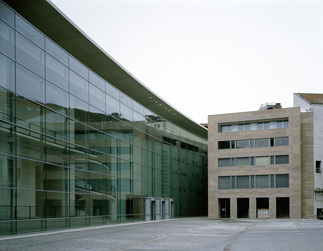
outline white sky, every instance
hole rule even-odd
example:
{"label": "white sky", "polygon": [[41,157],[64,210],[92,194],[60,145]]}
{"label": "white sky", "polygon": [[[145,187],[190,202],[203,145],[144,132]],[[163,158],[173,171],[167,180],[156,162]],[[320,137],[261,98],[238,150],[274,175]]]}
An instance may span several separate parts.
{"label": "white sky", "polygon": [[323,0],[213,0],[63,0],[52,0],[74,23],[102,48],[145,85],[175,108],[197,122],[207,122],[207,115],[257,110],[264,102],[281,102],[283,107],[291,107],[293,103],[293,92],[323,93]]}

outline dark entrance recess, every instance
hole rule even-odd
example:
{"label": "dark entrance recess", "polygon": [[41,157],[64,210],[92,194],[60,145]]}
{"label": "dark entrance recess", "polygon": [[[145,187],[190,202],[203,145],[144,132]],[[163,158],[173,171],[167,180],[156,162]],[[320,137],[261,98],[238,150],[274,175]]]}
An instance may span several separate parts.
{"label": "dark entrance recess", "polygon": [[237,201],[237,218],[249,218],[249,198],[238,198]]}
{"label": "dark entrance recess", "polygon": [[257,212],[256,211],[257,218],[269,218],[269,198],[257,198],[256,200],[256,204]]}
{"label": "dark entrance recess", "polygon": [[277,218],[289,218],[290,214],[289,198],[288,197],[286,198],[276,198],[276,210]]}
{"label": "dark entrance recess", "polygon": [[228,198],[224,198],[226,199],[219,199],[219,210],[220,218],[230,218],[230,199]]}

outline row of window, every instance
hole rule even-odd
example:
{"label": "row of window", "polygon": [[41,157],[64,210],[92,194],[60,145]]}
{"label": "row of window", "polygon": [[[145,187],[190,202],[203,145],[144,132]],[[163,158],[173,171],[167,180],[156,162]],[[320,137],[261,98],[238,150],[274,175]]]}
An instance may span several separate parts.
{"label": "row of window", "polygon": [[218,149],[229,149],[250,148],[265,147],[284,146],[288,146],[289,144],[289,137],[277,137],[273,138],[269,138],[249,139],[235,140],[219,141],[218,144]]}
{"label": "row of window", "polygon": [[254,175],[232,176],[219,176],[218,179],[218,189],[242,189],[265,188],[288,188],[289,186],[289,174],[272,174],[270,175]]}
{"label": "row of window", "polygon": [[289,155],[276,155],[274,156],[265,156],[247,157],[243,157],[223,158],[219,158],[218,161],[218,167],[237,166],[256,166],[285,164],[289,164]]}
{"label": "row of window", "polygon": [[270,129],[283,128],[287,128],[289,127],[289,123],[288,119],[283,119],[285,120],[266,121],[262,122],[261,122],[239,123],[241,124],[231,124],[219,125],[219,132],[233,132],[244,131],[259,130]]}

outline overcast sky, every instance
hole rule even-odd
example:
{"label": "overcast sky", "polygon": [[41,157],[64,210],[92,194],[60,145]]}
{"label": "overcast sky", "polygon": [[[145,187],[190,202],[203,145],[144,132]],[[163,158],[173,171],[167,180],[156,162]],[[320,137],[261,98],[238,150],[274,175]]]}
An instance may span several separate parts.
{"label": "overcast sky", "polygon": [[267,102],[281,102],[283,107],[291,107],[293,103],[293,92],[323,93],[323,0],[253,0],[92,0],[52,0],[74,23],[111,56],[146,86],[175,108],[197,122],[207,122],[207,115],[258,110],[261,104]]}

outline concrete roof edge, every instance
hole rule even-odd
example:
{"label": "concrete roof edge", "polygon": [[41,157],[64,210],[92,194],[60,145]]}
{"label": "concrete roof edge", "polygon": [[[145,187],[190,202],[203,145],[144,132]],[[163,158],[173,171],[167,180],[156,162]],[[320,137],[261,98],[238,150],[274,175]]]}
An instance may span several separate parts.
{"label": "concrete roof edge", "polygon": [[[113,62],[115,67],[119,68],[124,75],[125,73],[132,88],[138,88],[143,94],[140,98],[134,96],[129,89],[128,93],[126,88],[118,85],[118,81],[104,77],[105,80],[119,89],[127,95],[146,107],[149,102],[149,97],[144,95],[148,94],[152,97],[160,104],[163,104],[163,107],[155,105],[151,102],[149,108],[147,108],[167,120],[175,124],[196,135],[206,139],[207,137],[207,129],[191,119],[173,107],[142,83],[121,65],[110,55],[89,37],[74,23],[53,3],[49,0],[34,0],[30,1],[26,0],[18,0],[14,1],[10,0],[2,0],[14,9],[20,4],[24,4],[25,7],[19,9],[18,13],[28,21],[30,22],[43,33],[55,42],[55,37],[51,36],[39,28],[39,26],[35,25],[29,16],[31,11],[41,11],[41,14],[56,11],[62,18],[66,20],[69,29],[74,29],[78,32],[93,46],[98,49],[100,53]],[[38,10],[31,7],[27,9],[28,5],[37,4],[44,4],[42,10]],[[70,51],[65,49],[66,51],[77,59],[82,63],[91,69],[91,68],[88,64],[84,63],[85,61],[78,57]],[[167,113],[164,108],[165,105],[171,109],[173,115]]]}

